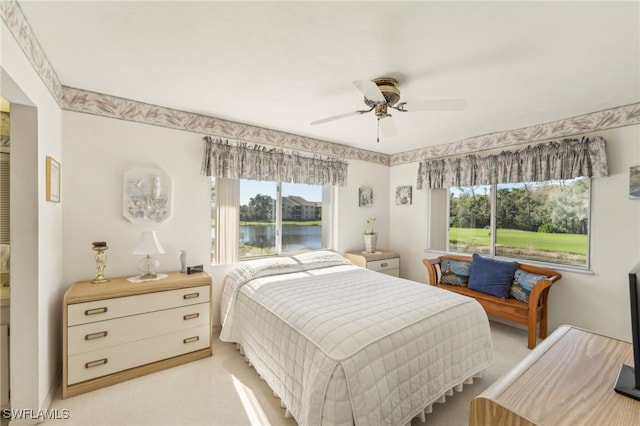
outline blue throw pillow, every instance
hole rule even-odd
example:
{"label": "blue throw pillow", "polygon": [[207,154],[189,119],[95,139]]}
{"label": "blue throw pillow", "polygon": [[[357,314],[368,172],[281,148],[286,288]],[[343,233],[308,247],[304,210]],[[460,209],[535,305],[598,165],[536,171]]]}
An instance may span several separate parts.
{"label": "blue throw pillow", "polygon": [[468,288],[478,291],[496,296],[502,298],[507,298],[510,287],[514,279],[514,274],[518,266],[517,262],[497,260],[498,259],[488,258],[473,254],[472,258],[471,271],[468,283]]}
{"label": "blue throw pillow", "polygon": [[536,283],[542,279],[549,278],[546,276],[540,275],[527,272],[521,269],[517,269],[514,274],[514,280],[509,290],[509,295],[514,298],[523,302],[528,303],[531,289]]}

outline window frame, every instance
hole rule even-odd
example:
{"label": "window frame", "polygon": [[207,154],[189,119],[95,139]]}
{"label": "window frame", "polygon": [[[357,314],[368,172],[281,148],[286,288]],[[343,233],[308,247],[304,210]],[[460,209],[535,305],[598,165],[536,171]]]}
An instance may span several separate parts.
{"label": "window frame", "polygon": [[[450,237],[450,194],[451,188],[435,188],[426,190],[426,217],[427,223],[425,239],[425,251],[440,253],[469,255],[469,253],[451,250],[449,245]],[[593,178],[584,177],[588,180],[589,189],[588,190],[587,235],[585,261],[584,265],[560,263],[546,261],[526,259],[517,257],[496,256],[497,196],[498,186],[504,184],[500,183],[478,186],[490,186],[490,206],[491,210],[490,227],[490,253],[486,255],[495,258],[529,263],[556,269],[577,272],[591,273],[591,254],[592,220]],[[435,227],[444,223],[445,233],[436,232]],[[444,199],[444,208],[440,204]]]}
{"label": "window frame", "polygon": [[[234,196],[237,201],[232,208],[236,209],[238,218],[233,225],[233,230],[229,225],[220,230],[216,220],[214,232],[216,238],[222,238],[226,245],[226,250],[233,250],[235,253],[235,261],[242,261],[261,258],[288,255],[298,252],[305,251],[322,250],[331,249],[333,241],[333,232],[332,228],[334,221],[332,217],[335,213],[333,208],[336,198],[336,185],[313,185],[321,188],[322,199],[321,232],[321,247],[317,249],[305,249],[294,251],[282,252],[282,185],[287,182],[268,181],[276,184],[275,217],[275,253],[255,256],[250,256],[240,257],[239,252],[239,246],[240,222],[239,218],[240,210],[240,206],[241,180],[252,181],[252,179],[232,179],[238,183],[235,186]],[[216,201],[211,205],[213,214],[216,217],[220,216],[218,211],[221,207]],[[212,264],[221,264],[218,254],[217,249],[211,259]],[[215,188],[216,200],[220,194]],[[234,238],[226,237],[231,233],[235,234]],[[212,185],[216,184],[214,179]]]}

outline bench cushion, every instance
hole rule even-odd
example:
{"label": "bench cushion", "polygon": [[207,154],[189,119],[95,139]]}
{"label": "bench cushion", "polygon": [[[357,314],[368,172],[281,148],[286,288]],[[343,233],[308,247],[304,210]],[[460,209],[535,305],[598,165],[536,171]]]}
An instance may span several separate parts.
{"label": "bench cushion", "polygon": [[440,282],[446,284],[461,286],[467,286],[471,269],[471,262],[446,259],[441,260],[441,275]]}
{"label": "bench cushion", "polygon": [[507,298],[509,294],[509,289],[513,283],[515,271],[518,269],[518,262],[506,261],[490,258],[483,257],[477,254],[473,254],[468,285],[470,289],[489,294],[502,298]]}
{"label": "bench cushion", "polygon": [[530,273],[519,268],[514,272],[514,279],[509,291],[509,296],[526,303],[528,303],[531,289],[539,280],[548,278],[547,276]]}

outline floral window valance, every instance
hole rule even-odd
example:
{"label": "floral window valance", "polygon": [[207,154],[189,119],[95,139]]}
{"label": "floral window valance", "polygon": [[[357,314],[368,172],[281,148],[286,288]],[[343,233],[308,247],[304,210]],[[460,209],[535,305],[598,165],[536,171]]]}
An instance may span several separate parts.
{"label": "floral window valance", "polygon": [[484,156],[470,155],[462,157],[420,161],[417,179],[417,188],[442,188],[462,186],[488,185],[502,183],[528,182],[569,179],[583,176],[588,177],[608,176],[608,167],[605,147],[606,141],[601,137],[597,136],[592,138],[570,139],[540,144],[517,151],[506,151],[496,155]]}
{"label": "floral window valance", "polygon": [[250,147],[245,143],[230,144],[229,142],[204,136],[205,145],[202,166],[202,175],[224,178],[300,183],[314,185],[337,185],[342,186],[346,185],[348,164],[342,160],[331,158],[323,158],[319,156],[307,157],[295,152],[287,153],[279,149],[269,149],[263,146],[255,145]]}

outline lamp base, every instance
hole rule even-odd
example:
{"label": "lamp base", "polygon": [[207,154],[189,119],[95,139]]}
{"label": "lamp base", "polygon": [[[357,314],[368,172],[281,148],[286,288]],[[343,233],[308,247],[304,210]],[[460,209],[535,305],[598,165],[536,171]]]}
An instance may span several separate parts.
{"label": "lamp base", "polygon": [[144,279],[153,279],[157,276],[157,272],[159,268],[160,263],[158,259],[147,255],[138,261],[137,268],[140,276]]}
{"label": "lamp base", "polygon": [[168,277],[168,274],[159,273],[153,278],[145,278],[141,275],[136,276],[128,278],[126,279],[130,282],[135,283],[140,283],[154,281],[158,281]]}
{"label": "lamp base", "polygon": [[159,274],[148,272],[150,273],[146,273],[139,275],[140,280],[141,279],[156,279],[158,275]]}

